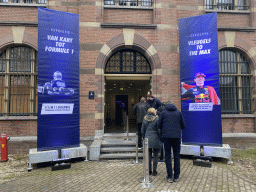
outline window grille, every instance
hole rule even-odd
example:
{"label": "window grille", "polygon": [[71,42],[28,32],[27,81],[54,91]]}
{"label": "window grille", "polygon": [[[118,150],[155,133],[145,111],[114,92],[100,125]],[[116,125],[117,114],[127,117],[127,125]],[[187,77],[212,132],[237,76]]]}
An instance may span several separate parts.
{"label": "window grille", "polygon": [[145,57],[140,53],[136,51],[128,50],[130,51],[122,51],[118,52],[111,56],[107,62],[105,69],[105,73],[108,74],[151,74],[151,69],[150,65]]}
{"label": "window grille", "polygon": [[153,1],[151,0],[104,0],[104,5],[112,5],[127,6],[139,6],[152,7],[152,5]]}
{"label": "window grille", "polygon": [[37,113],[37,76],[37,52],[33,49],[28,47],[22,46],[15,46],[7,48],[0,53],[0,100],[1,98],[0,107],[0,116],[21,116],[36,115]]}
{"label": "window grille", "polygon": [[212,9],[223,10],[249,10],[249,1],[247,0],[215,0],[205,0],[205,9],[208,10]]}
{"label": "window grille", "polygon": [[23,0],[23,3],[33,3],[33,0]]}
{"label": "window grille", "polygon": [[47,2],[47,0],[38,0],[37,3],[40,4],[46,4]]}
{"label": "window grille", "polygon": [[251,82],[252,76],[249,63],[244,55],[236,51],[232,50],[224,49],[219,52],[219,64],[220,84],[221,104],[222,110],[222,114],[252,114],[251,108],[252,102],[252,89]]}

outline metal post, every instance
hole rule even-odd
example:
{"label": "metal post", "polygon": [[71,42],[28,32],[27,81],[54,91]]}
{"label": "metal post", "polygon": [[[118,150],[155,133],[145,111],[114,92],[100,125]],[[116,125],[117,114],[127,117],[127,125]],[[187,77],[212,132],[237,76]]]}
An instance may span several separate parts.
{"label": "metal post", "polygon": [[126,114],[125,112],[126,116],[126,124],[127,132],[126,130],[127,134],[127,138],[124,140],[132,140],[130,139],[129,138],[129,125],[127,112]]}
{"label": "metal post", "polygon": [[143,143],[143,154],[144,170],[144,178],[140,178],[139,180],[141,183],[143,188],[153,188],[153,184],[151,183],[152,179],[153,178],[149,178],[149,161],[148,144],[148,138],[146,138]]}
{"label": "metal post", "polygon": [[146,183],[150,182],[149,179],[149,158],[148,143],[148,138],[146,138],[145,141],[145,181]]}
{"label": "metal post", "polygon": [[123,121],[124,131],[125,133],[126,127],[126,121],[125,123],[126,119],[126,115],[124,110],[122,110],[122,117]]}
{"label": "metal post", "polygon": [[128,115],[126,113],[126,117],[127,121],[126,119],[127,127],[127,139],[128,141],[129,132],[129,128]]}
{"label": "metal post", "polygon": [[136,163],[140,163],[138,161],[138,131],[136,134]]}

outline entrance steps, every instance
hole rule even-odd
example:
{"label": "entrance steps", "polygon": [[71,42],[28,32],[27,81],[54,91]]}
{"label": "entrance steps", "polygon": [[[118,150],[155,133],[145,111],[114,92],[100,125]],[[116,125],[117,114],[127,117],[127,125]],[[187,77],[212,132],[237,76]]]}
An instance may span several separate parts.
{"label": "entrance steps", "polygon": [[[106,159],[136,159],[136,134],[134,133],[130,133],[127,141],[127,134],[125,133],[110,133],[108,134],[104,134],[102,139],[100,153],[99,159],[101,160]],[[138,151],[138,156],[139,158],[143,158],[143,153],[142,149]]]}

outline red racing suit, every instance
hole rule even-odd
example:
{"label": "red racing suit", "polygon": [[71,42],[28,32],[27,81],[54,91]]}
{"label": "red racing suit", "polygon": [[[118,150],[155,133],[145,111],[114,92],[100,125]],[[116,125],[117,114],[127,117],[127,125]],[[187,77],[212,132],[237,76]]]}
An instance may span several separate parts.
{"label": "red racing suit", "polygon": [[[183,87],[187,90],[188,90],[187,92],[181,95],[182,100],[192,99],[190,100],[193,102],[212,102],[214,106],[215,105],[219,105],[220,103],[220,99],[218,97],[216,92],[214,88],[210,86],[197,87],[194,85],[183,84]],[[198,89],[198,88],[204,91],[199,91],[199,92],[195,90],[193,93],[193,89]],[[201,96],[202,94],[203,96],[203,97]],[[197,94],[192,94],[195,93]],[[192,95],[194,96],[191,96]]]}

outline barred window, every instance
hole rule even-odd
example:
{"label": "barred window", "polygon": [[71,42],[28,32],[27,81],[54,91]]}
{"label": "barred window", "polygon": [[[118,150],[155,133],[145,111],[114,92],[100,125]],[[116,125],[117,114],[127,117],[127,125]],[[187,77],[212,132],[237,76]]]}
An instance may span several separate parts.
{"label": "barred window", "polygon": [[152,7],[152,5],[153,1],[151,0],[104,0],[104,5],[112,5],[127,6],[139,6]]}
{"label": "barred window", "polygon": [[125,51],[120,51],[111,56],[107,62],[105,69],[105,73],[108,74],[114,74],[112,73],[121,74],[151,74],[151,70],[150,65],[145,57],[140,53],[136,51],[131,50],[127,50]]}
{"label": "barred window", "polygon": [[223,10],[249,10],[249,0],[205,0],[205,6],[206,10],[212,9]]}
{"label": "barred window", "polygon": [[23,0],[23,3],[33,3],[33,0]]}
{"label": "barred window", "polygon": [[37,115],[37,93],[36,89],[37,81],[37,52],[33,49],[29,47],[23,46],[12,46],[0,51],[0,97],[1,101],[0,106],[0,116],[20,116]]}
{"label": "barred window", "polygon": [[250,68],[250,64],[247,58],[241,53],[235,50],[225,49],[219,51],[219,65],[220,83],[220,87],[222,114],[251,114],[252,112],[251,108],[252,102],[252,89],[251,82],[252,76]]}

